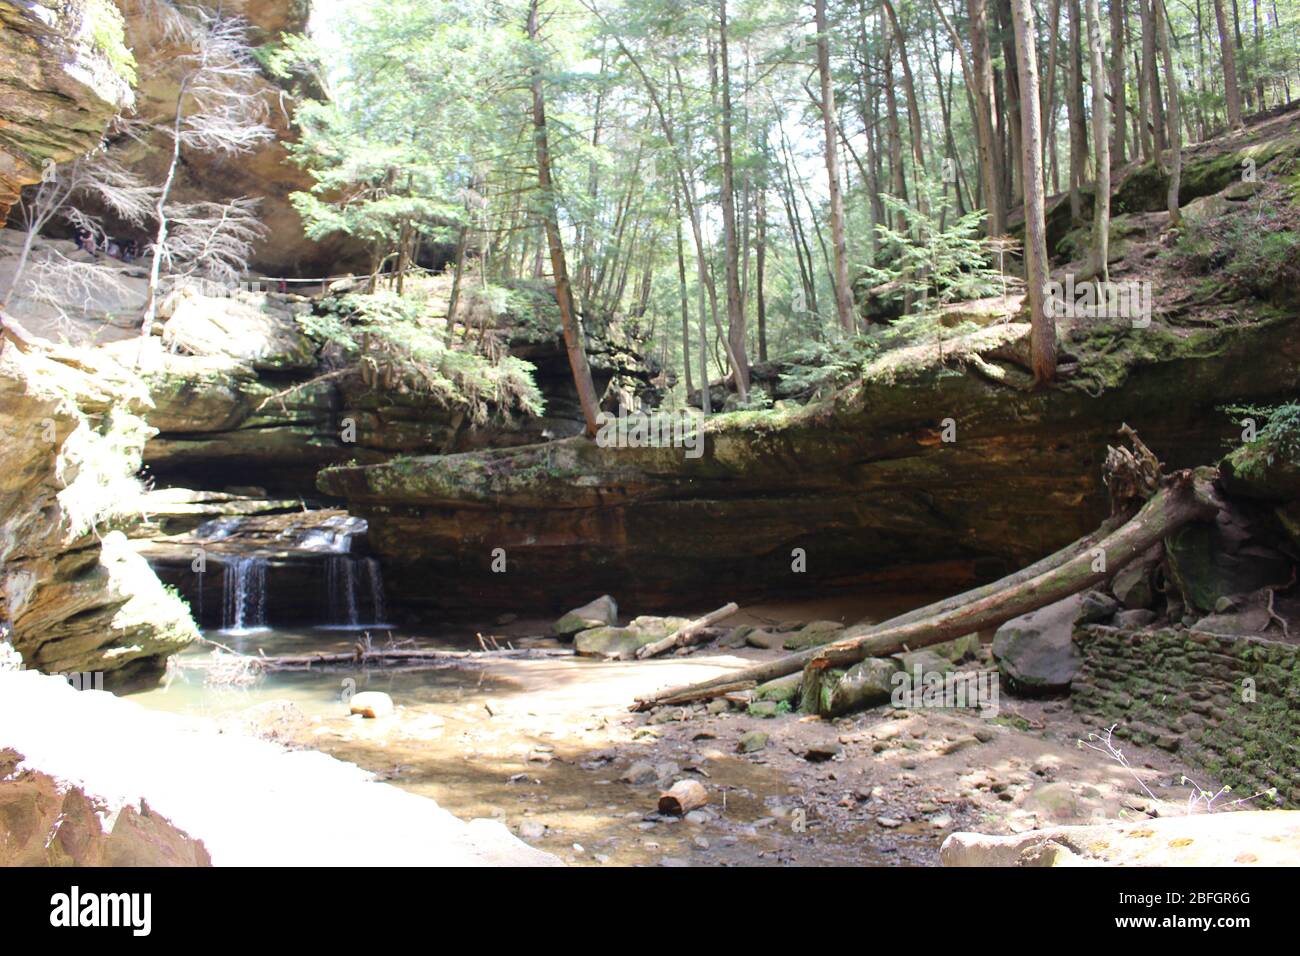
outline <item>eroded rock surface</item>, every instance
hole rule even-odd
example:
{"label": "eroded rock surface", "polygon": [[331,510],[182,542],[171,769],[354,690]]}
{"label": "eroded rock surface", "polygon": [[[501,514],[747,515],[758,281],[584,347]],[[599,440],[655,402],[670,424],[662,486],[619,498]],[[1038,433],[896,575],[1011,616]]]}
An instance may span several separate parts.
{"label": "eroded rock surface", "polygon": [[0,620],[10,622],[12,642],[30,667],[59,672],[117,672],[112,679],[124,681],[160,672],[166,657],[198,636],[185,605],[165,590],[143,560],[131,550],[121,531],[139,521],[137,468],[150,431],[139,416],[149,401],[137,381],[113,362],[85,351],[40,346],[26,352],[7,342],[0,361]]}

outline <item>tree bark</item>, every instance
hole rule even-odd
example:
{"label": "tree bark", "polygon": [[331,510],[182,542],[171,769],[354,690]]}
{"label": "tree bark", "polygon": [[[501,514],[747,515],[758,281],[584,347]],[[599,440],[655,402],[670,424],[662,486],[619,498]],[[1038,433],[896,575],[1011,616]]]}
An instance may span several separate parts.
{"label": "tree bark", "polygon": [[1228,125],[1232,128],[1239,128],[1243,125],[1240,93],[1238,83],[1235,47],[1226,18],[1224,0],[1214,0],[1215,13],[1221,51],[1225,84],[1225,101]]}
{"label": "tree bark", "polygon": [[1127,111],[1125,73],[1125,16],[1126,0],[1110,0],[1111,59],[1110,74],[1111,103],[1114,129],[1111,148],[1112,160],[1118,167],[1126,164],[1126,115]]}
{"label": "tree bark", "polygon": [[1082,218],[1082,187],[1086,179],[1086,165],[1088,148],[1083,90],[1082,52],[1083,32],[1080,0],[1069,0],[1069,25],[1068,29],[1069,65],[1069,86],[1066,99],[1070,134],[1070,201],[1072,218],[1077,222]]}
{"label": "tree bark", "polygon": [[1103,281],[1109,282],[1108,262],[1109,242],[1111,173],[1109,114],[1105,92],[1107,79],[1099,0],[1085,0],[1091,69],[1092,117],[1096,169],[1092,250],[1092,272]]}
{"label": "tree bark", "polygon": [[826,0],[815,0],[815,20],[817,32],[816,50],[820,87],[820,107],[823,123],[825,165],[828,173],[835,298],[839,325],[844,335],[852,335],[856,327],[856,319],[849,276],[844,218],[844,207],[838,158],[835,113],[835,102],[830,63],[829,44],[829,31],[826,14]]}
{"label": "tree bark", "polygon": [[[1025,251],[1027,289],[1031,319],[1031,362],[1036,386],[1045,386],[1056,378],[1056,331],[1054,318],[1047,313],[1046,296],[1049,268],[1046,238],[1044,183],[1041,168],[1042,156],[1040,112],[1036,109],[1021,109],[1022,135],[1022,176],[1026,230]],[[1029,0],[1012,0],[1012,16],[1020,75],[1020,85],[1027,103],[1038,104],[1038,78],[1033,17]]]}
{"label": "tree bark", "polygon": [[[544,95],[541,70],[533,65],[531,73],[532,112],[538,180],[546,235],[549,249],[557,300],[567,352],[585,422],[587,437],[594,438],[598,431],[598,402],[575,309],[562,239],[558,224],[546,120]],[[538,10],[539,0],[530,0],[527,23],[528,39],[535,44],[539,39]]]}
{"label": "tree bark", "polygon": [[[927,615],[927,608],[875,627],[865,633],[731,673],[700,684],[677,688],[638,701],[635,710],[726,693],[738,685],[757,684],[792,674],[806,667],[817,669],[847,666],[869,657],[882,657],[947,641],[990,628],[1100,584],[1177,529],[1193,521],[1212,518],[1217,509],[1210,474],[1185,471],[1166,478],[1158,491],[1133,518],[1099,542],[1086,546],[1079,541],[1038,564],[1047,568],[1027,579],[1024,572],[1010,577],[1005,587],[990,586],[945,602],[946,608]],[[1018,6],[1029,0],[1014,0]]]}
{"label": "tree bark", "polygon": [[721,201],[724,227],[726,296],[728,317],[727,340],[737,395],[742,402],[747,399],[750,377],[749,363],[747,357],[744,306],[741,296],[739,277],[739,260],[735,202],[733,153],[732,148],[732,111],[728,49],[726,0],[718,0],[719,34],[719,58],[721,62],[721,105],[720,142],[722,173]]}
{"label": "tree bark", "polygon": [[979,132],[979,154],[985,206],[988,210],[988,235],[993,236],[1006,235],[1006,213],[1003,201],[1003,175],[997,129],[999,120],[994,111],[994,88],[992,63],[988,35],[987,0],[966,0],[971,24],[972,69],[974,76],[973,86],[977,108],[977,128]]}
{"label": "tree bark", "polygon": [[1142,83],[1147,87],[1148,116],[1153,144],[1153,157],[1158,165],[1163,165],[1163,154],[1167,148],[1165,118],[1157,60],[1158,56],[1157,31],[1152,10],[1153,0],[1138,0],[1143,36],[1142,51]]}
{"label": "tree bark", "polygon": [[1159,25],[1159,39],[1163,54],[1169,103],[1170,174],[1167,201],[1171,222],[1175,226],[1181,225],[1180,196],[1182,165],[1182,141],[1180,91],[1173,58],[1167,7],[1164,0],[1153,0],[1156,5],[1155,18]]}

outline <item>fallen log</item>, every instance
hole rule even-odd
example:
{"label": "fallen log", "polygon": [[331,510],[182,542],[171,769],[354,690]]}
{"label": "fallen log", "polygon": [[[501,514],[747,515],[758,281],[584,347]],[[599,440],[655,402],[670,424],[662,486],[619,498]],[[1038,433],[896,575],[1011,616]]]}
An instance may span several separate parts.
{"label": "fallen log", "polygon": [[1098,540],[1097,533],[1080,540],[1024,570],[995,583],[909,613],[835,642],[727,674],[699,684],[678,687],[637,701],[632,710],[639,711],[662,705],[715,697],[749,683],[763,683],[811,667],[818,669],[851,665],[867,657],[881,657],[942,642],[1002,624],[1011,619],[1100,584],[1173,531],[1194,520],[1211,518],[1219,508],[1213,486],[1214,469],[1178,472],[1161,480],[1159,490],[1132,518]]}
{"label": "fallen log", "polygon": [[[994,582],[913,610],[880,623],[851,628],[844,635],[845,639],[871,634],[934,616],[1032,579],[1038,575],[1059,567],[1071,559],[1094,548],[1123,522],[1113,517],[1107,519],[1097,530],[1027,567]],[[796,672],[815,657],[820,648],[813,647],[791,656],[736,672],[747,676],[724,675],[706,682],[678,687],[649,698],[639,700],[632,710],[641,711],[665,703],[679,704],[709,699],[744,690]],[[796,657],[803,662],[797,667],[787,668],[784,663]]]}
{"label": "fallen log", "polygon": [[702,631],[717,622],[739,611],[738,605],[732,602],[700,618],[693,620],[661,640],[642,646],[635,651],[635,658],[646,659],[661,655],[679,647],[688,645]]}
{"label": "fallen log", "polygon": [[196,669],[227,668],[235,662],[259,671],[308,670],[317,667],[355,666],[372,664],[424,664],[429,666],[446,663],[508,659],[525,659],[571,657],[575,653],[569,648],[534,648],[461,651],[418,648],[390,648],[378,650],[365,650],[359,646],[351,652],[288,655],[242,654],[216,642],[206,640],[221,652],[215,664],[208,658],[192,658],[180,661],[181,666]]}
{"label": "fallen log", "polygon": [[658,801],[658,811],[662,814],[681,816],[708,803],[708,794],[706,788],[695,780],[679,780],[669,790],[661,794]]}

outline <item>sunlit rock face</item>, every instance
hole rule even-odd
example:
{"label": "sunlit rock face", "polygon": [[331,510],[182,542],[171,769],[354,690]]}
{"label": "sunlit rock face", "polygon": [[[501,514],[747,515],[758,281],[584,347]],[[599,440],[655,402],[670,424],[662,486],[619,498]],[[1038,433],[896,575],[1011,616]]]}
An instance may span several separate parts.
{"label": "sunlit rock face", "polygon": [[144,442],[151,432],[138,415],[148,400],[141,384],[113,362],[85,350],[37,347],[25,352],[10,341],[0,356],[0,620],[27,666],[49,672],[110,672],[109,685],[119,687],[158,676],[168,656],[198,636],[185,605],[164,588],[122,533],[139,520],[137,471]]}
{"label": "sunlit rock face", "polygon": [[111,116],[132,103],[130,55],[123,44],[122,19],[109,0],[0,0],[0,221],[5,218],[23,186],[37,182],[50,163],[60,163],[82,155],[98,143]]}
{"label": "sunlit rock face", "polygon": [[[313,183],[311,176],[291,161],[286,146],[297,138],[291,122],[298,95],[321,97],[322,92],[305,79],[286,84],[265,74],[257,84],[268,111],[264,121],[273,129],[276,138],[248,154],[227,158],[193,152],[186,153],[172,194],[177,201],[212,200],[254,196],[260,200],[258,214],[269,231],[254,253],[252,265],[257,270],[273,276],[319,276],[366,268],[365,257],[356,245],[343,240],[311,241],[304,236],[302,221],[287,198],[292,192],[308,190]],[[117,0],[126,22],[126,41],[139,63],[136,112],[144,121],[168,123],[175,110],[179,71],[174,59],[181,50],[161,32],[159,18],[151,13],[155,0]],[[308,0],[229,0],[220,6],[226,13],[244,18],[250,24],[249,43],[256,48],[277,44],[282,34],[304,32],[311,11]],[[169,162],[170,144],[165,135],[157,132],[138,145],[122,144],[130,166],[151,181],[161,182]]]}

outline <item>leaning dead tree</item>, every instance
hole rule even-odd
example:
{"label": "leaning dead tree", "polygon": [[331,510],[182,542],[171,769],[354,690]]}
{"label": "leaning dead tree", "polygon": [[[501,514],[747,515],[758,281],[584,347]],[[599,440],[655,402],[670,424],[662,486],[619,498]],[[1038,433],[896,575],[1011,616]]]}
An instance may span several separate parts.
{"label": "leaning dead tree", "polygon": [[[17,207],[16,218],[24,238],[13,274],[0,306],[6,309],[20,289],[31,292],[81,284],[93,288],[112,281],[109,271],[95,264],[90,255],[74,259],[49,249],[44,259],[32,256],[38,237],[53,220],[63,219],[92,236],[98,249],[106,245],[107,234],[101,217],[89,210],[97,208],[112,214],[117,220],[137,227],[150,216],[155,191],[138,176],[115,161],[102,143],[95,151],[66,164],[47,166],[39,185],[28,190]],[[33,279],[28,276],[28,268],[34,261],[40,274]]]}
{"label": "leaning dead tree", "polygon": [[164,266],[228,283],[244,272],[254,243],[261,233],[253,201],[240,198],[227,203],[174,203],[172,194],[185,152],[233,156],[250,152],[275,136],[264,120],[268,111],[256,85],[259,71],[247,39],[248,25],[243,19],[196,8],[181,9],[160,4],[161,25],[169,38],[190,50],[169,62],[169,69],[181,69],[171,120],[154,128],[170,140],[170,161],[155,204],[156,233],[152,244],[148,291],[141,324],[141,336],[149,336],[156,315]]}
{"label": "leaning dead tree", "polygon": [[1186,523],[1212,518],[1222,505],[1214,488],[1214,469],[1185,470],[1162,476],[1157,459],[1126,425],[1120,432],[1134,445],[1133,450],[1112,449],[1107,460],[1106,485],[1111,491],[1113,514],[1096,532],[1001,580],[874,625],[829,644],[739,670],[702,683],[677,687],[637,701],[634,710],[715,698],[798,672],[819,671],[846,667],[870,657],[883,657],[959,638],[992,627],[1109,581],[1114,574]]}

